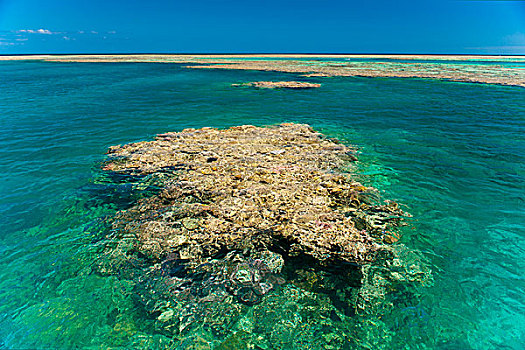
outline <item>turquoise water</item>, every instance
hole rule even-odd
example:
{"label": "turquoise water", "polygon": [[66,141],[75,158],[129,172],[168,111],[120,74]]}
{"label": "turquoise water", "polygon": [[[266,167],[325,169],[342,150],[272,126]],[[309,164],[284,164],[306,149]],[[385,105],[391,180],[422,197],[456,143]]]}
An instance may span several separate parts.
{"label": "turquoise water", "polygon": [[[170,336],[154,327],[134,301],[132,288],[126,280],[95,273],[93,268],[101,253],[100,243],[108,229],[108,219],[116,211],[127,207],[140,197],[128,185],[107,183],[98,170],[108,146],[152,138],[157,133],[204,126],[224,127],[241,124],[267,125],[286,121],[308,123],[327,134],[359,147],[359,179],[380,189],[384,196],[405,204],[414,218],[400,241],[411,249],[420,250],[431,267],[434,280],[414,301],[399,302],[397,311],[384,317],[384,325],[391,337],[383,342],[398,348],[485,349],[521,349],[525,341],[525,242],[525,92],[524,88],[434,81],[422,79],[344,78],[310,79],[324,84],[320,89],[305,91],[280,91],[231,88],[229,84],[252,81],[298,79],[292,74],[212,70],[188,70],[174,64],[105,64],[18,62],[1,62],[0,75],[0,211],[0,348],[103,348],[112,347],[185,348],[169,342]],[[376,344],[384,341],[374,322],[364,322],[362,326],[372,339],[377,334]]]}

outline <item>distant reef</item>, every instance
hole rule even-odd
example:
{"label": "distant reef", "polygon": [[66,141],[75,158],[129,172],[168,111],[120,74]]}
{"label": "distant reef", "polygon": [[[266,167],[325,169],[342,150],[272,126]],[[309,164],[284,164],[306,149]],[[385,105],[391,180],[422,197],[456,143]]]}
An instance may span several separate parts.
{"label": "distant reef", "polygon": [[[32,56],[0,56],[0,60],[40,60],[56,62],[129,62],[171,63],[186,64],[186,68],[199,69],[222,69],[267,71],[293,73],[308,77],[382,77],[435,79],[449,81],[508,85],[525,87],[525,58],[521,56],[415,55],[36,55]],[[504,63],[522,63],[515,65],[509,65]]]}
{"label": "distant reef", "polygon": [[315,83],[295,81],[257,81],[255,82],[239,84],[231,84],[235,87],[244,86],[267,89],[308,89],[317,88],[321,87],[321,84]]}

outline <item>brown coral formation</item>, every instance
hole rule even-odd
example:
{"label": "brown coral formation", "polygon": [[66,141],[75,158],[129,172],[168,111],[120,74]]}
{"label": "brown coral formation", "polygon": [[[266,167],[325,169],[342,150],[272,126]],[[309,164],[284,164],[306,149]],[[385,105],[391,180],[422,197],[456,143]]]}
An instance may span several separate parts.
{"label": "brown coral formation", "polygon": [[382,249],[384,242],[391,242],[392,232],[403,213],[395,203],[374,204],[375,191],[353,180],[347,170],[354,158],[354,150],[333,140],[327,139],[305,124],[282,124],[277,126],[261,128],[247,125],[221,130],[211,128],[193,129],[157,135],[156,140],[112,147],[108,150],[110,159],[103,169],[114,172],[141,175],[163,172],[169,174],[160,193],[119,214],[114,227],[136,235],[136,249],[149,256],[159,258],[169,253],[182,260],[197,264],[230,251],[274,251],[286,257],[302,256],[326,264],[336,261],[362,263],[373,259],[375,252]]}
{"label": "brown coral formation", "polygon": [[317,88],[321,87],[321,84],[315,83],[304,82],[296,81],[257,81],[253,82],[244,84],[234,84],[231,86],[249,86],[257,88],[274,89],[279,89],[283,88],[288,89],[306,89]]}
{"label": "brown coral formation", "polygon": [[301,124],[282,124],[264,128],[246,125],[222,130],[206,128],[157,135],[156,140],[112,147],[104,167],[106,178],[132,184],[134,193],[158,187],[158,191],[111,218],[112,228],[97,247],[102,253],[95,267],[97,273],[115,275],[133,290],[133,299],[154,326],[182,344],[194,344],[195,335],[214,342],[216,348],[293,348],[298,338],[309,348],[323,349],[344,348],[352,338],[360,342],[370,336],[360,326],[365,319],[380,325],[384,314],[395,308],[392,300],[420,295],[416,290],[431,282],[431,274],[417,253],[399,244],[390,245],[399,237],[397,227],[405,215],[394,202],[380,203],[375,190],[355,181],[352,174],[355,151],[314,131],[310,126]]}

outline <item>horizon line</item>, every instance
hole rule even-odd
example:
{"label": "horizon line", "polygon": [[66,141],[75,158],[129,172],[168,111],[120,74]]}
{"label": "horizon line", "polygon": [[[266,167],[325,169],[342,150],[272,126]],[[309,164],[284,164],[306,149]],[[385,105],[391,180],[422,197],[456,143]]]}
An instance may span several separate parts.
{"label": "horizon line", "polygon": [[326,52],[322,53],[316,52],[215,52],[211,53],[203,52],[187,52],[183,53],[177,52],[137,52],[133,53],[127,52],[100,52],[96,53],[24,53],[0,54],[0,56],[28,56],[51,55],[59,56],[74,55],[386,55],[414,55],[437,56],[525,56],[525,53],[521,54],[501,53],[496,54],[492,53],[481,54],[479,53],[397,53],[393,52],[389,53],[351,52],[353,53],[332,52],[334,53]]}

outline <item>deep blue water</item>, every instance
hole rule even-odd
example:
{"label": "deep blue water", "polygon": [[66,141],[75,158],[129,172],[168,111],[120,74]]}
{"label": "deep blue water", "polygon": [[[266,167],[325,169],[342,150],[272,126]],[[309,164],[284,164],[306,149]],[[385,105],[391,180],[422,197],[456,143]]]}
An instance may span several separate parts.
{"label": "deep blue water", "polygon": [[[93,274],[91,268],[99,253],[96,241],[107,226],[105,218],[133,201],[124,188],[100,185],[98,170],[108,146],[152,138],[156,133],[206,126],[225,127],[242,124],[265,125],[284,122],[308,123],[318,130],[359,148],[359,179],[380,189],[384,196],[405,204],[413,217],[413,229],[402,236],[401,243],[422,253],[432,269],[434,282],[423,290],[416,304],[398,310],[403,317],[385,317],[385,324],[396,343],[412,348],[473,349],[522,349],[525,342],[525,205],[525,92],[524,88],[435,81],[422,79],[352,78],[309,79],[323,83],[322,88],[306,91],[235,89],[229,84],[249,81],[298,79],[291,74],[213,70],[188,70],[174,64],[0,62],[0,348],[140,347],[143,341],[154,339],[155,348],[166,344],[166,335],[131,326],[143,317],[126,291],[125,280]],[[375,324],[367,323],[369,334],[376,334]]]}

